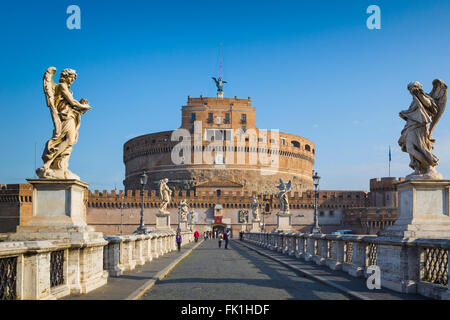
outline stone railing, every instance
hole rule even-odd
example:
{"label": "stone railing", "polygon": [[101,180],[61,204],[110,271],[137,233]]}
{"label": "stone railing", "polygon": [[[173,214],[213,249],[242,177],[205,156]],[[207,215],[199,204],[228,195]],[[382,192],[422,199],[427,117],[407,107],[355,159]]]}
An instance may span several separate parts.
{"label": "stone railing", "polygon": [[[72,294],[84,294],[104,284],[108,276],[120,276],[124,271],[133,269],[138,265],[142,265],[149,261],[176,249],[175,236],[175,231],[157,231],[146,235],[110,236],[90,241],[89,244],[83,243],[78,244],[59,241],[10,241],[0,242],[0,300],[15,300],[19,299],[36,300],[57,299]],[[182,233],[183,245],[194,241],[193,232]]]}
{"label": "stone railing", "polygon": [[450,239],[409,239],[356,235],[333,235],[325,234],[245,232],[243,238],[251,243],[287,254],[320,265],[325,265],[334,270],[341,270],[355,277],[366,277],[374,272],[367,273],[367,268],[371,266],[378,266],[380,271],[381,286],[398,292],[409,293],[416,293],[436,299],[450,299],[450,293],[448,282],[450,264],[448,264],[450,244]]}
{"label": "stone railing", "polygon": [[92,240],[89,244],[81,243],[62,243],[58,241],[10,241],[0,242],[0,300],[24,299],[33,300],[57,299],[73,293],[84,293],[97,285],[101,285],[106,281],[107,273],[103,269],[103,248],[107,243],[104,239]]}
{"label": "stone railing", "polygon": [[[177,250],[176,242],[175,238],[177,234],[173,231],[157,231],[144,235],[109,236],[104,236],[108,243],[104,249],[103,263],[104,269],[108,271],[109,276],[120,276],[125,271],[132,270],[137,266],[142,265],[167,253],[172,251]],[[192,232],[182,232],[182,246],[195,240]]]}

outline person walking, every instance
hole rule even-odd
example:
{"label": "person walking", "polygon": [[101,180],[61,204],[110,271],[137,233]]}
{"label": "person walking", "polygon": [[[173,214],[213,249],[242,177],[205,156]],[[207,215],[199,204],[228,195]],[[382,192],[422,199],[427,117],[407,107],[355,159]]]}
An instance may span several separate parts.
{"label": "person walking", "polygon": [[207,232],[204,232],[204,240],[206,241],[208,238]]}
{"label": "person walking", "polygon": [[221,248],[223,238],[223,234],[221,232],[218,236],[218,247]]}
{"label": "person walking", "polygon": [[224,232],[223,238],[225,242],[225,246],[224,249],[228,249],[229,236],[228,232]]}
{"label": "person walking", "polygon": [[177,248],[178,246],[178,251],[182,250],[181,249],[181,245],[182,239],[180,232],[177,232],[176,238]]}
{"label": "person walking", "polygon": [[198,242],[199,234],[200,233],[196,230],[194,233],[195,242]]}

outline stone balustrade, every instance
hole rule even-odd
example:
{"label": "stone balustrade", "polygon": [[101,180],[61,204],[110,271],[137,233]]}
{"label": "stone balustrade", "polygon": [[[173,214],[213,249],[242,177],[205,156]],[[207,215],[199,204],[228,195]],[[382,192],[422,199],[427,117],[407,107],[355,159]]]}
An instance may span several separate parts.
{"label": "stone balustrade", "polygon": [[107,277],[107,272],[103,271],[103,248],[107,243],[104,238],[88,243],[70,243],[58,241],[8,241],[0,243],[0,300],[15,299],[40,300],[48,300],[60,298],[73,293],[86,293],[103,284]]}
{"label": "stone balustrade", "polygon": [[[108,236],[85,243],[57,241],[10,241],[0,242],[0,300],[17,299],[38,300],[57,299],[72,294],[84,294],[104,284],[108,276],[120,276],[124,271],[133,269],[176,249],[175,231],[157,231],[144,235]],[[182,245],[194,241],[193,232],[182,232]]]}
{"label": "stone balustrade", "polygon": [[423,239],[384,237],[357,235],[335,235],[323,234],[289,233],[244,232],[243,239],[259,246],[282,252],[319,265],[325,265],[334,270],[341,270],[355,277],[366,278],[373,272],[367,273],[368,266],[379,266],[381,281],[381,286],[398,292],[409,293],[415,293],[436,299],[450,299],[450,292],[448,284],[450,269],[449,259],[450,239]]}
{"label": "stone balustrade", "polygon": [[[137,266],[142,265],[167,253],[172,251],[177,250],[176,242],[175,238],[177,234],[173,231],[157,231],[144,235],[107,236],[104,237],[108,242],[104,249],[104,269],[108,271],[109,276],[118,277],[125,271],[132,270]],[[194,240],[193,232],[188,231],[186,232],[181,232],[182,240],[182,246]]]}

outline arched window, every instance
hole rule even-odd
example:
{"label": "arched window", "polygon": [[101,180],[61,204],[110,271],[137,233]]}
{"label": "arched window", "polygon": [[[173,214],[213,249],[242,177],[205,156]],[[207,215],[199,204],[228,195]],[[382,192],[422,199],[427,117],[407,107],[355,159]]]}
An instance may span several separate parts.
{"label": "arched window", "polygon": [[297,141],[293,141],[295,140],[291,141],[291,147],[301,148],[300,147],[300,143]]}
{"label": "arched window", "polygon": [[307,151],[311,151],[311,149],[309,145],[305,145],[305,150]]}

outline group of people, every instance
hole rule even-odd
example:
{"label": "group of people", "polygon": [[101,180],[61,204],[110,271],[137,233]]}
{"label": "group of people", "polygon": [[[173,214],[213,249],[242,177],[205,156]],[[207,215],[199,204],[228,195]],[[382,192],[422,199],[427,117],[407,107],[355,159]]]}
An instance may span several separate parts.
{"label": "group of people", "polygon": [[[210,239],[215,238],[213,239],[218,239],[218,247],[221,248],[222,246],[222,241],[225,241],[225,244],[224,249],[228,249],[228,245],[230,236],[230,231],[226,231],[222,232],[217,231],[211,232],[213,231],[207,231],[205,232],[204,233],[204,240]],[[177,232],[176,239],[177,247],[179,252],[181,249],[182,238],[180,232]],[[195,242],[198,242],[198,239],[200,235],[198,231],[194,231],[194,236]]]}

